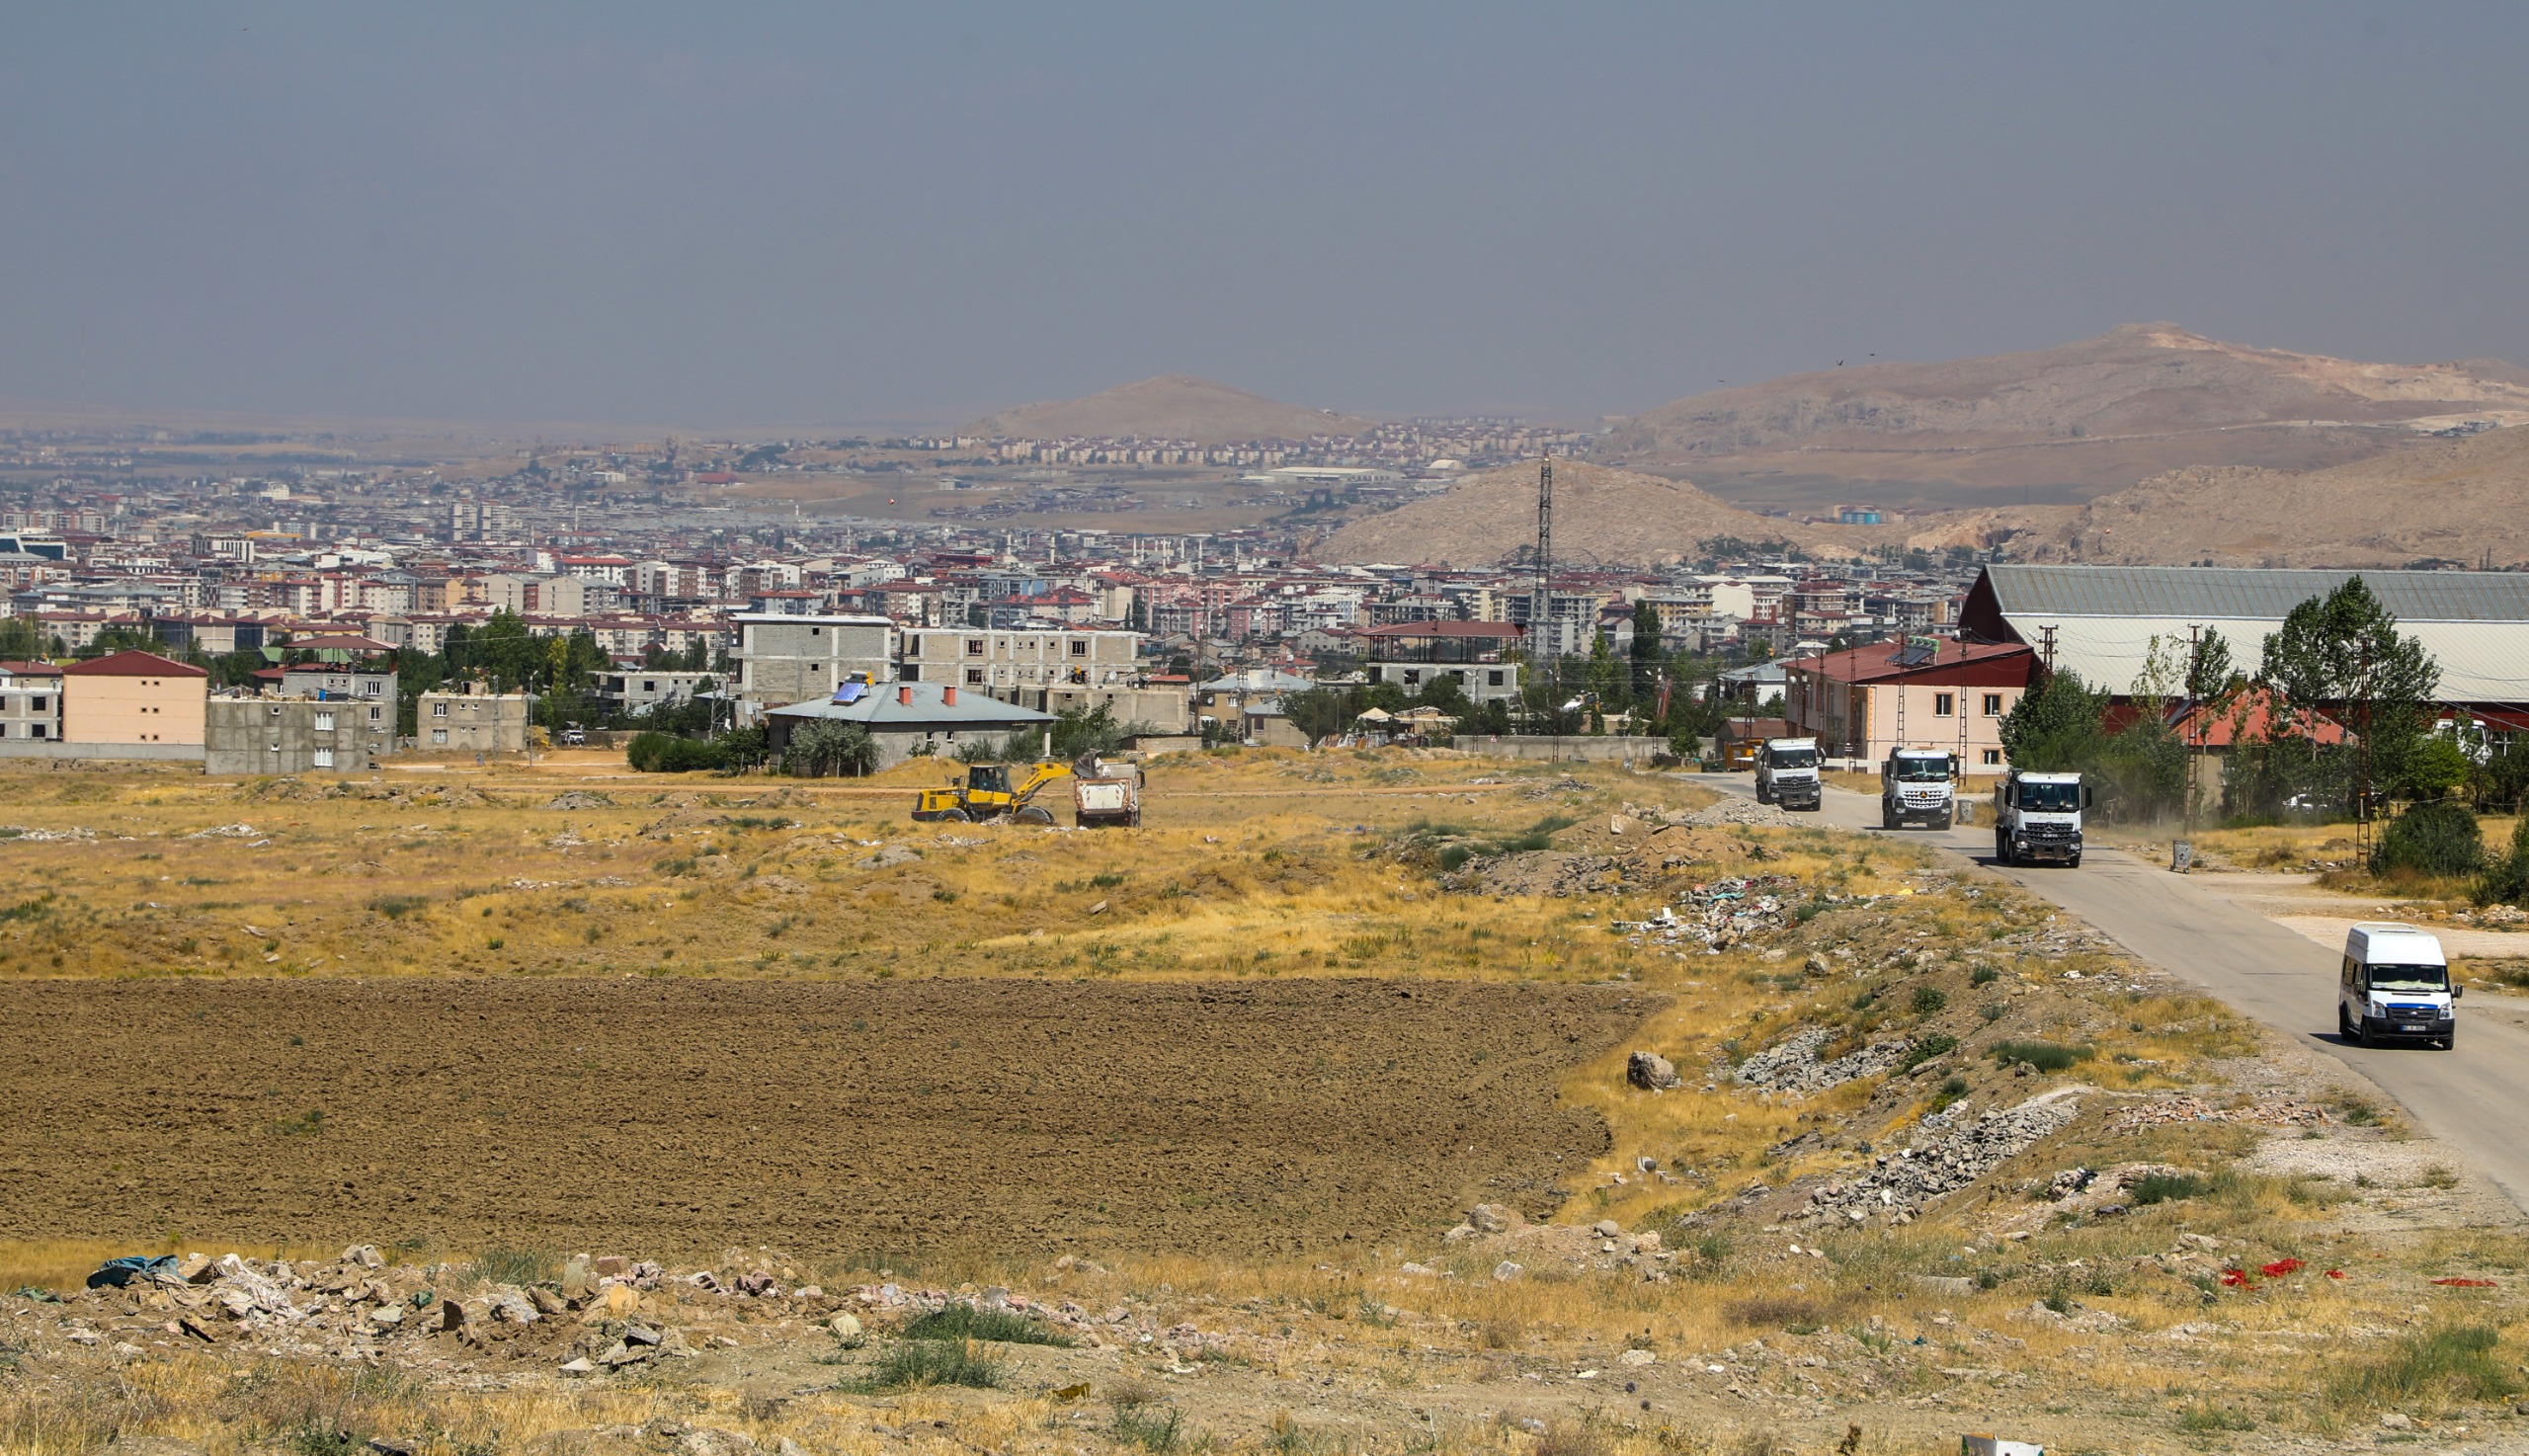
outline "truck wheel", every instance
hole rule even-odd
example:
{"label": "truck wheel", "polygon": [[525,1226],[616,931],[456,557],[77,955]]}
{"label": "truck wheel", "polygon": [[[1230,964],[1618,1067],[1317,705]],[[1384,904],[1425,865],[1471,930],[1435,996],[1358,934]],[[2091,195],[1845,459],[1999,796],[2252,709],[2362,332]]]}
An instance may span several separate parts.
{"label": "truck wheel", "polygon": [[1018,822],[1034,826],[1051,826],[1055,823],[1053,814],[1042,806],[1030,805],[1019,809],[1014,816]]}
{"label": "truck wheel", "polygon": [[2012,863],[2011,847],[2006,834],[1997,832],[1995,858],[1998,864],[2007,866]]}
{"label": "truck wheel", "polygon": [[2439,1049],[2445,1051],[2455,1051],[2455,1029],[2443,1037],[2439,1043]]}
{"label": "truck wheel", "polygon": [[942,821],[948,822],[969,823],[973,822],[973,817],[965,808],[950,808],[942,813],[939,817]]}
{"label": "truck wheel", "polygon": [[2074,853],[2065,860],[2066,867],[2070,869],[2078,869],[2081,861],[2080,853]]}
{"label": "truck wheel", "polygon": [[1898,816],[1890,812],[1884,805],[1883,807],[1881,827],[1883,831],[1895,831],[1901,827],[1901,822]]}
{"label": "truck wheel", "polygon": [[2337,1024],[2339,1040],[2349,1042],[2353,1039],[2352,1027],[2343,1006],[2340,1002],[2337,1008]]}
{"label": "truck wheel", "polygon": [[2357,1047],[2368,1048],[2373,1047],[2376,1043],[2370,1032],[2366,1021],[2356,1020],[2353,1025],[2352,1041]]}
{"label": "truck wheel", "polygon": [[1766,804],[1770,802],[1767,790],[1764,784],[1760,780],[1754,787],[1754,797],[1756,802],[1760,804]]}
{"label": "truck wheel", "polygon": [[1950,812],[1944,812],[1935,826],[1939,831],[1944,832],[1950,831],[1954,825],[1954,814]]}

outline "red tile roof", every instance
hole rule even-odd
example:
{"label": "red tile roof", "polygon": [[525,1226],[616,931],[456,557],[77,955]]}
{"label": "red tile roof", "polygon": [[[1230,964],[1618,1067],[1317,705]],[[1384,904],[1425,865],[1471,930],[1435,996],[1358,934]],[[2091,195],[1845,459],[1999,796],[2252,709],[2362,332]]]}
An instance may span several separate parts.
{"label": "red tile roof", "polygon": [[65,676],[165,677],[187,677],[207,678],[208,673],[204,669],[144,651],[126,650],[84,662],[73,663],[62,670]]}

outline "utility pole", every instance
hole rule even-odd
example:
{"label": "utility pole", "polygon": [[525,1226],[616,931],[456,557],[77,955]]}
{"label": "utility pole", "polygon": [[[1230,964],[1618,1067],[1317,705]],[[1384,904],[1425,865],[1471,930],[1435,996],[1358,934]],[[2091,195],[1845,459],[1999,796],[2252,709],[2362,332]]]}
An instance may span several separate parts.
{"label": "utility pole", "polygon": [[2361,694],[2359,738],[2356,749],[2353,793],[2356,830],[2356,858],[2368,864],[2372,846],[2373,796],[2371,776],[2373,688],[2369,675],[2370,643],[2366,635],[2361,645],[2359,675],[2355,688]]}
{"label": "utility pole", "polygon": [[[2194,830],[2202,709],[2204,705],[2196,701],[2190,689],[2183,695],[2187,726],[2181,741],[2187,768],[2182,802],[2184,825],[2190,836]],[[2189,688],[2200,667],[2202,624],[2189,623],[2190,649],[2188,661]]]}
{"label": "utility pole", "polygon": [[1550,453],[1540,456],[1536,541],[1534,563],[1535,577],[1530,602],[1532,656],[1535,665],[1544,672],[1549,697],[1560,696],[1553,675],[1557,644],[1551,620],[1551,589],[1552,465]]}
{"label": "utility pole", "polygon": [[2054,670],[2057,628],[2055,624],[2050,623],[2040,626],[2044,664],[2047,673],[2051,676]]}

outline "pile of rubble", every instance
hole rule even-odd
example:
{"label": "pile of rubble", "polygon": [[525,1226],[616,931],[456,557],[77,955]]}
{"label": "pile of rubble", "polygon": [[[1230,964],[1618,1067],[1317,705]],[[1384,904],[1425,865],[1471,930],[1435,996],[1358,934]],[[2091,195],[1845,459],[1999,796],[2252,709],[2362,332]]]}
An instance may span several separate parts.
{"label": "pile of rubble", "polygon": [[1798,881],[1777,874],[1749,877],[1726,877],[1691,887],[1676,906],[1665,906],[1642,922],[1610,922],[1609,930],[1627,935],[1630,944],[1676,946],[1690,941],[1715,954],[1747,938],[1782,930],[1790,921],[1790,900],[1798,890]]}
{"label": "pile of rubble", "polygon": [[1806,1097],[1819,1093],[1855,1079],[1883,1073],[1899,1066],[1913,1049],[1913,1042],[1905,1037],[1875,1042],[1831,1060],[1820,1060],[1819,1052],[1837,1034],[1828,1027],[1809,1027],[1796,1032],[1771,1048],[1747,1058],[1733,1074],[1740,1085]]}
{"label": "pile of rubble", "polygon": [[1676,821],[1690,827],[1752,826],[1783,828],[1800,826],[1804,821],[1776,807],[1734,796],[1725,796],[1721,801]]}
{"label": "pile of rubble", "polygon": [[2108,1130],[2128,1134],[2148,1127],[2196,1122],[2228,1122],[2286,1128],[2323,1126],[2332,1120],[2325,1108],[2310,1103],[2282,1100],[2262,1100],[2222,1108],[2192,1094],[2174,1094],[2119,1109],[2108,1118]]}
{"label": "pile of rubble", "polygon": [[2007,1108],[1994,1107],[1963,1127],[1949,1128],[1947,1112],[1927,1115],[1917,1127],[1936,1134],[1923,1144],[1876,1157],[1873,1166],[1853,1176],[1830,1181],[1812,1192],[1801,1217],[1858,1225],[1878,1216],[1897,1224],[1908,1223],[1924,1203],[1972,1183],[2003,1162],[2064,1127],[2079,1113],[2078,1089],[2061,1089]]}
{"label": "pile of rubble", "polygon": [[[1589,1227],[1529,1224],[1517,1210],[1507,1205],[1479,1204],[1443,1236],[1445,1244],[1481,1250],[1488,1258],[1497,1255],[1487,1276],[1499,1283],[1545,1273],[1575,1274],[1594,1270],[1629,1269],[1650,1281],[1665,1281],[1676,1254],[1663,1248],[1662,1236],[1656,1232],[1630,1233],[1610,1219]],[[1407,1274],[1447,1278],[1453,1275],[1413,1261],[1399,1266]]]}

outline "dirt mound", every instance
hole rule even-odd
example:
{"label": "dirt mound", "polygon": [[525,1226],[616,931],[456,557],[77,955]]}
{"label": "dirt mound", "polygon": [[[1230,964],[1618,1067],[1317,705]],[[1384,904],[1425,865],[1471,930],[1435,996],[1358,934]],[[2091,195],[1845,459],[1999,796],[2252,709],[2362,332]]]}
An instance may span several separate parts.
{"label": "dirt mound", "polygon": [[2053,526],[2014,538],[2011,551],[2019,559],[2085,563],[2292,567],[2405,566],[2432,560],[2477,565],[2489,553],[2497,569],[2529,563],[2529,522],[2516,507],[2529,485],[2529,429],[2510,427],[2451,443],[2438,442],[2356,463],[2309,473],[2245,468],[2179,470],[2098,499]]}
{"label": "dirt mound", "polygon": [[1680,399],[1636,417],[1604,439],[1598,453],[1611,461],[1690,465],[1708,484],[1728,476],[1734,498],[1779,500],[1860,490],[1904,499],[1919,491],[1963,505],[1985,490],[2017,502],[2029,486],[2076,501],[2176,468],[2224,464],[2315,470],[2366,458],[2398,445],[2400,433],[2379,426],[2487,417],[2501,423],[2529,423],[2529,391],[2516,368],[2496,364],[2377,364],[2223,343],[2168,324],[2136,324],[2052,349],[1936,363],[1846,361],[1843,365]]}
{"label": "dirt mound", "polygon": [[1563,1072],[1613,1045],[1658,999],[1618,990],[1351,981],[1088,985],[945,980],[866,985],[618,981],[41,982],[0,987],[0,1164],[12,1185],[0,1237],[151,1239],[167,1227],[249,1245],[426,1239],[456,1247],[641,1247],[667,1255],[771,1242],[844,1254],[917,1250],[1272,1252],[1419,1228],[1477,1197],[1548,1211],[1560,1173],[1608,1146],[1598,1117],[1555,1101]]}

